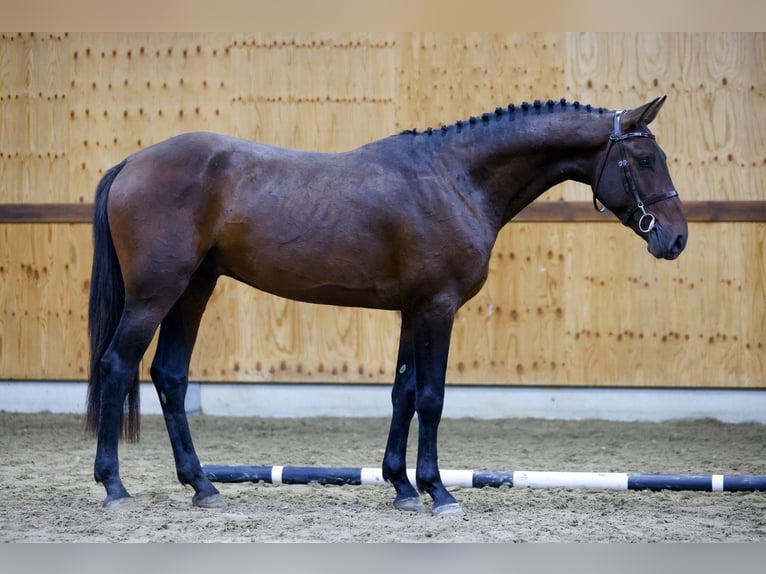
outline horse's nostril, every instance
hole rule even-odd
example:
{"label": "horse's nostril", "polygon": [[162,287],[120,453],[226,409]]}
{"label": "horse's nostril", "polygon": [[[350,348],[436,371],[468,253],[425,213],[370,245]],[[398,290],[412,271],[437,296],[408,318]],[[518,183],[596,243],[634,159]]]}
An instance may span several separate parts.
{"label": "horse's nostril", "polygon": [[686,235],[680,233],[674,241],[672,249],[675,254],[680,254],[685,247],[686,243]]}

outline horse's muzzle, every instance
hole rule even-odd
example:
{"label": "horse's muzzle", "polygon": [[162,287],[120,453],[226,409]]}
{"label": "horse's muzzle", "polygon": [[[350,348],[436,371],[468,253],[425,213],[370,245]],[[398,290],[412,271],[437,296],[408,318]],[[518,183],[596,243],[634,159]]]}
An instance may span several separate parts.
{"label": "horse's muzzle", "polygon": [[658,258],[669,260],[674,260],[680,255],[686,246],[688,234],[686,232],[674,234],[666,234],[659,230],[653,230],[654,232],[649,234],[648,241],[648,249],[652,255]]}

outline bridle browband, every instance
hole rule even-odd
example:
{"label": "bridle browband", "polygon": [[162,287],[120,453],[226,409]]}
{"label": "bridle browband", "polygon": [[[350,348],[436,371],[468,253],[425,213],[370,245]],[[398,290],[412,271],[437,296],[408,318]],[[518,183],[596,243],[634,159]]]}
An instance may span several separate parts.
{"label": "bridle browband", "polygon": [[620,122],[621,117],[625,110],[615,112],[614,123],[614,131],[609,137],[605,154],[604,154],[596,184],[593,189],[593,201],[595,209],[602,213],[607,209],[604,205],[599,206],[598,191],[611,149],[616,141],[620,157],[618,164],[622,171],[623,187],[627,194],[634,202],[633,207],[627,210],[621,218],[623,225],[628,226],[632,218],[637,211],[642,212],[637,225],[642,233],[648,233],[655,227],[656,217],[645,209],[649,205],[678,196],[676,189],[654,195],[642,200],[629,168],[629,164],[627,160],[623,141],[638,137],[645,137],[655,141],[655,136],[647,131],[639,131],[622,134]]}

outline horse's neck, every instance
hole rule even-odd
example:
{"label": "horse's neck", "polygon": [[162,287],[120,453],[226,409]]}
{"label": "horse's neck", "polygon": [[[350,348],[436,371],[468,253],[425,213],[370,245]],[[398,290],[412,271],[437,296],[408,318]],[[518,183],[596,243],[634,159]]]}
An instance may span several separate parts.
{"label": "horse's neck", "polygon": [[593,177],[594,160],[603,148],[610,132],[611,118],[605,113],[568,110],[542,111],[531,110],[527,112],[516,111],[514,118],[506,114],[463,127],[446,153],[458,161],[469,175],[473,185],[479,190],[498,221],[498,229],[525,207],[553,186],[567,180],[590,184]]}

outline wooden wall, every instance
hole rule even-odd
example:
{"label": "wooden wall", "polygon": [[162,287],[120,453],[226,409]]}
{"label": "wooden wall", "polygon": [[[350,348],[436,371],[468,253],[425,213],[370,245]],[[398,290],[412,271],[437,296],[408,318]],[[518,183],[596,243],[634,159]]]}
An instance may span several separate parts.
{"label": "wooden wall", "polygon": [[[0,379],[84,379],[87,374],[86,308],[91,255],[90,225],[61,207],[91,204],[96,183],[104,171],[134,150],[186,130],[207,129],[290,147],[327,151],[344,150],[410,127],[435,127],[513,102],[563,97],[610,108],[634,107],[665,93],[669,100],[652,129],[668,155],[676,187],[687,202],[722,202],[724,216],[709,210],[690,225],[689,247],[677,262],[655,261],[638,238],[606,215],[603,221],[519,221],[502,230],[486,287],[458,314],[447,380],[462,384],[765,387],[763,346],[766,341],[766,223],[762,222],[766,190],[766,34],[419,33],[185,34],[0,34],[0,205],[0,295]],[[222,279],[205,317],[191,371],[197,381],[389,382],[393,378],[399,319],[394,313],[313,306],[281,300]],[[580,210],[591,191],[568,182],[542,197]],[[756,215],[727,219],[746,200]]]}

